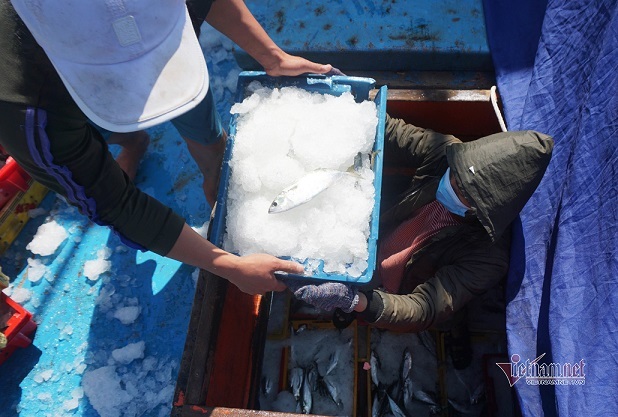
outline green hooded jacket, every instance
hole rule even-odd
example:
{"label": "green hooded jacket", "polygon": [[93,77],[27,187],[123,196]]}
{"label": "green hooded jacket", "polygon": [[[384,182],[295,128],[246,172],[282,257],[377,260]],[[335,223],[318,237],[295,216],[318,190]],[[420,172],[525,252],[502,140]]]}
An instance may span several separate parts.
{"label": "green hooded jacket", "polygon": [[472,207],[462,224],[443,228],[422,247],[411,254],[398,294],[391,294],[378,289],[366,292],[369,307],[359,316],[376,326],[393,330],[417,332],[444,321],[476,296],[493,287],[505,276],[509,266],[510,226],[539,184],[549,162],[553,147],[552,137],[533,131],[503,132],[465,143],[457,138],[407,124],[401,120],[387,117],[385,132],[385,159],[415,169],[415,174],[408,188],[389,206],[386,201],[381,220],[381,235],[407,218],[419,208],[435,200],[439,182],[449,166],[458,187]]}

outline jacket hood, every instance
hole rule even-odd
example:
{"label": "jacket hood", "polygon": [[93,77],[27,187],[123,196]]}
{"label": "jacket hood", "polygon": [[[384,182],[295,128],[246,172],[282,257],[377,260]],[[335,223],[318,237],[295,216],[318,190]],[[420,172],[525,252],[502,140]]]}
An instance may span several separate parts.
{"label": "jacket hood", "polygon": [[459,188],[472,207],[479,220],[493,241],[497,240],[504,231],[517,216],[534,192],[541,180],[549,163],[553,147],[553,140],[550,136],[534,131],[515,131],[495,134],[470,142],[452,144],[445,150],[449,166]]}

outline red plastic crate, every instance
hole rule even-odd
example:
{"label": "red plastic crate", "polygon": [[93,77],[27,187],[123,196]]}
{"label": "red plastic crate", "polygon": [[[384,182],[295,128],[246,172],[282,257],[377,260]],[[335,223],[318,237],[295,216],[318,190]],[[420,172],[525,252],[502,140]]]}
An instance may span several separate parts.
{"label": "red plastic crate", "polygon": [[20,305],[4,294],[0,292],[0,312],[9,312],[10,316],[4,325],[9,326],[4,329],[0,329],[5,335],[8,341],[7,345],[4,349],[0,350],[0,366],[18,348],[23,348],[28,346],[32,343],[31,335],[36,329],[37,325],[32,319],[32,314],[26,310]]}
{"label": "red plastic crate", "polygon": [[4,204],[10,200],[20,191],[26,192],[31,184],[29,182],[31,177],[22,169],[12,157],[9,157],[6,161],[5,165],[0,169],[0,210],[4,205]]}

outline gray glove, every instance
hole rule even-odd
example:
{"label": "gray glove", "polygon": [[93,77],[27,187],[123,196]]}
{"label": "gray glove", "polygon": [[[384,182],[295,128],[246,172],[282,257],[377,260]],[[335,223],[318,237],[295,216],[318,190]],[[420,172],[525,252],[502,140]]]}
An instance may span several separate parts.
{"label": "gray glove", "polygon": [[347,313],[352,312],[359,301],[358,290],[355,288],[342,283],[330,282],[318,285],[301,285],[286,280],[286,284],[293,292],[295,297],[322,310],[329,311],[339,308]]}

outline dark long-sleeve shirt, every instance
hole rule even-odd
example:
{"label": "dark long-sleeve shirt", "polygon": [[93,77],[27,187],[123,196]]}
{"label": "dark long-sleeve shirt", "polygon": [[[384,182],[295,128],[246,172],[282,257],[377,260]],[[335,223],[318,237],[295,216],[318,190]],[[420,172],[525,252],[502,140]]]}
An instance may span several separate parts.
{"label": "dark long-sleeve shirt", "polygon": [[401,158],[400,163],[417,170],[409,186],[392,206],[386,208],[381,220],[381,234],[404,221],[420,208],[434,201],[440,179],[449,167],[456,180],[458,187],[473,207],[460,224],[445,227],[412,253],[407,262],[401,286],[396,294],[378,290],[367,292],[369,308],[360,315],[367,321],[381,327],[404,331],[421,331],[446,319],[476,296],[494,286],[505,276],[509,265],[510,225],[538,185],[549,161],[553,147],[553,140],[548,136],[534,131],[505,132],[464,144],[457,138],[414,126],[397,119],[387,118],[385,135],[386,157]]}
{"label": "dark long-sleeve shirt", "polygon": [[[44,51],[37,43],[8,0],[0,0],[0,100],[0,145],[35,179],[66,198],[82,212],[98,224],[110,226],[129,246],[150,250],[163,255],[168,253],[180,235],[185,220],[169,208],[136,188],[113,159],[101,135],[90,124],[88,120],[71,97]],[[197,29],[210,9],[211,0],[194,0],[187,3]]]}

